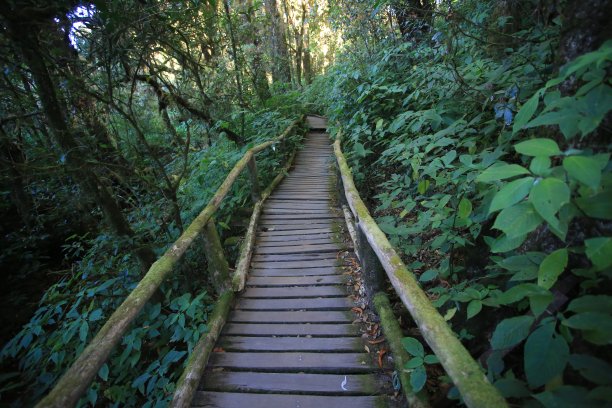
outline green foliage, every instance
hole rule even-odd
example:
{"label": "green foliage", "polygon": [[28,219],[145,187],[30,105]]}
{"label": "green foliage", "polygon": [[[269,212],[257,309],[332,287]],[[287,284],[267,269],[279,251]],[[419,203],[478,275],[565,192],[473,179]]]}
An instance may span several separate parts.
{"label": "green foliage", "polygon": [[[552,51],[557,47],[558,26],[538,26],[513,33],[516,43],[502,51],[486,41],[491,33],[477,26],[489,23],[497,2],[453,3],[456,12],[465,16],[465,24],[434,18],[434,38],[378,42],[374,50],[358,49],[341,56],[335,66],[310,91],[326,104],[330,122],[342,128],[344,142],[356,183],[379,224],[413,270],[438,309],[478,356],[490,347],[487,376],[506,396],[530,404],[554,405],[560,401],[589,401],[600,407],[605,390],[593,387],[610,387],[611,381],[576,380],[576,371],[587,372],[589,364],[602,369],[596,361],[606,360],[610,336],[611,309],[606,307],[612,275],[612,239],[609,232],[612,209],[612,166],[603,121],[612,106],[609,76],[612,41],[554,71]],[[423,354],[413,338],[403,344],[413,357],[407,369],[422,367]],[[564,305],[554,302],[556,289],[571,299]],[[572,352],[590,356],[579,363],[572,364]],[[527,28],[536,24],[523,15],[517,24]]]}
{"label": "green foliage", "polygon": [[413,357],[404,364],[404,369],[410,376],[410,382],[413,392],[418,392],[424,387],[427,380],[427,373],[425,368],[425,364],[438,364],[439,362],[436,356],[432,354],[426,354],[423,346],[419,340],[411,337],[406,337],[401,339],[402,347]]}

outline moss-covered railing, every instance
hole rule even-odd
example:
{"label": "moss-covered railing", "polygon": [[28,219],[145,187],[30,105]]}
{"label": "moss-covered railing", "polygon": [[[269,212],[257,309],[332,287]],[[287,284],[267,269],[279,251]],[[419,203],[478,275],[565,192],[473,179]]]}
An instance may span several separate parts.
{"label": "moss-covered railing", "polygon": [[[285,167],[264,192],[260,192],[255,158],[256,154],[284,140],[299,123],[303,121],[303,116],[288,127],[277,137],[249,149],[235,165],[209,202],[183,233],[151,267],[135,288],[115,311],[46,397],[38,403],[36,407],[53,407],[62,408],[75,406],[130,325],[167,276],[171,273],[190,245],[199,237],[204,238],[204,248],[209,267],[210,280],[220,295],[208,325],[209,331],[196,346],[188,361],[188,365],[177,387],[172,406],[186,406],[190,403],[206,363],[211,349],[223,325],[233,297],[233,292],[230,288],[229,270],[214,222],[213,216],[243,170],[248,167],[252,196],[255,202],[255,208],[250,224],[259,217],[263,201],[280,181],[289,167],[293,154]],[[248,265],[253,243],[254,227],[250,225],[240,259],[241,263]],[[246,274],[246,267],[239,268],[240,274]],[[244,277],[233,279],[239,283]]]}
{"label": "moss-covered railing", "polygon": [[[409,270],[372,217],[359,195],[354,183],[351,171],[341,150],[341,132],[338,132],[334,146],[334,150],[346,200],[355,219],[358,234],[362,234],[367,244],[375,254],[398,295],[416,323],[423,337],[437,357],[448,375],[458,389],[466,405],[470,407],[508,407],[507,402],[487,379],[482,369],[466,349],[421,288],[414,274]],[[376,307],[386,304],[384,297],[375,295],[374,302]],[[408,398],[415,402],[419,400],[418,395],[413,395]],[[405,389],[408,382],[401,378]],[[399,367],[399,371],[403,374],[403,367]]]}

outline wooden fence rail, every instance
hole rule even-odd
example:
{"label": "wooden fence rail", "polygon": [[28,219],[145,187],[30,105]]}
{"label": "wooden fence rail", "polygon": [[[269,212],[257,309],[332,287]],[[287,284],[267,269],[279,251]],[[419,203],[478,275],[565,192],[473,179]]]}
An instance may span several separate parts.
{"label": "wooden fence rail", "polygon": [[[82,395],[86,392],[98,371],[108,358],[113,349],[121,339],[129,326],[193,242],[200,236],[204,237],[207,258],[217,259],[221,263],[213,265],[212,281],[219,293],[223,293],[229,285],[228,269],[223,254],[219,254],[220,243],[214,225],[208,226],[215,212],[244,168],[248,166],[251,171],[250,178],[252,182],[252,198],[259,200],[260,195],[254,155],[286,138],[303,117],[295,121],[279,136],[249,149],[235,165],[207,205],[173,244],[150,268],[136,287],[110,317],[79,356],[60,379],[48,395],[38,403],[37,407],[53,407],[62,408],[75,406]],[[228,295],[223,295],[220,299],[226,299]]]}
{"label": "wooden fence rail", "polygon": [[507,402],[488,380],[478,364],[472,357],[446,322],[429,300],[412,272],[410,272],[369,213],[354,184],[352,174],[341,149],[341,133],[339,130],[334,145],[334,150],[347,202],[355,218],[357,227],[365,236],[369,245],[377,256],[396,292],[412,316],[424,338],[459,391],[466,405],[470,407],[508,407]]}

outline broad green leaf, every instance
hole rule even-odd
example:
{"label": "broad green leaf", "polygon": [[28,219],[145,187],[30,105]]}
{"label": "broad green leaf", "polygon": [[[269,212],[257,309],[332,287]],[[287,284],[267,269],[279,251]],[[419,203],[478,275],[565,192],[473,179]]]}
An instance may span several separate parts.
{"label": "broad green leaf", "polygon": [[420,341],[414,338],[410,337],[405,337],[400,340],[405,350],[413,356],[424,358],[425,354],[423,346]]}
{"label": "broad green leaf", "polygon": [[425,356],[424,361],[427,364],[438,364],[439,362],[439,361],[438,357],[432,354]]}
{"label": "broad green leaf", "polygon": [[503,231],[510,239],[526,235],[536,229],[541,224],[542,219],[535,210],[533,206],[530,202],[522,202],[510,207],[506,208],[500,212],[495,221],[493,228]]}
{"label": "broad green leaf", "polygon": [[542,91],[538,90],[521,108],[515,117],[515,121],[513,127],[513,134],[520,130],[533,116],[537,108]]}
{"label": "broad green leaf", "polygon": [[517,317],[509,318],[502,321],[498,324],[491,339],[491,345],[494,350],[503,350],[515,346],[525,339],[529,335],[529,330],[535,319],[533,316],[519,316]]}
{"label": "broad green leaf", "polygon": [[536,407],[551,408],[590,408],[601,407],[601,405],[595,404],[592,403],[595,402],[588,399],[588,390],[583,387],[564,385],[556,388],[551,386],[551,390],[542,392],[532,396],[540,403]]}
{"label": "broad green leaf", "polygon": [[566,248],[562,248],[553,252],[546,257],[540,266],[538,273],[538,285],[546,289],[550,289],[556,282],[561,273],[565,270],[568,260],[568,252]]}
{"label": "broad green leaf", "polygon": [[431,182],[427,179],[423,179],[425,180],[422,180],[418,183],[417,190],[421,195],[425,193],[429,187],[430,183]]}
{"label": "broad green leaf", "polygon": [[554,297],[552,293],[545,293],[547,294],[529,296],[530,309],[535,317],[539,317],[546,309],[552,301]]}
{"label": "broad green leaf", "polygon": [[419,357],[414,357],[404,364],[404,368],[409,369],[413,369],[422,366],[424,363],[423,358]]}
{"label": "broad green leaf", "polygon": [[554,140],[545,138],[536,138],[534,139],[527,140],[514,145],[515,150],[519,153],[524,155],[537,157],[542,156],[548,157],[562,154],[561,149],[560,151],[558,144]]}
{"label": "broad green leaf", "polygon": [[563,161],[563,167],[571,177],[588,186],[596,190],[599,186],[601,178],[601,171],[599,168],[599,163],[591,157],[581,156],[568,156]]}
{"label": "broad green leaf", "polygon": [[561,336],[555,333],[555,323],[551,322],[541,326],[530,335],[525,345],[524,356],[524,367],[527,380],[531,388],[536,388],[546,384],[557,376],[561,375],[567,364],[569,357],[569,348],[565,339]]}
{"label": "broad green leaf", "polygon": [[89,331],[89,325],[87,321],[83,320],[79,329],[79,337],[82,342],[83,342],[87,339],[87,335]]}
{"label": "broad green leaf", "polygon": [[549,294],[549,291],[535,284],[531,283],[525,283],[514,286],[497,297],[497,302],[502,305],[514,303],[521,300],[526,297],[529,297],[535,295],[540,295]]}
{"label": "broad green leaf", "polygon": [[527,234],[511,238],[504,234],[496,239],[490,237],[484,236],[485,242],[491,247],[491,252],[496,253],[501,253],[510,251],[517,248],[523,243],[527,236]]}
{"label": "broad green leaf", "polygon": [[587,312],[607,312],[612,311],[612,296],[604,295],[586,295],[575,299],[568,305],[567,310],[572,311],[576,313]]}
{"label": "broad green leaf", "polygon": [[477,315],[482,309],[482,301],[480,300],[475,299],[471,301],[470,302],[467,307],[467,318],[469,319]]}
{"label": "broad green leaf", "polygon": [[536,183],[531,190],[529,197],[529,201],[533,204],[533,206],[542,218],[549,222],[554,219],[553,223],[557,224],[555,217],[556,213],[560,210],[562,206],[569,202],[570,198],[570,190],[566,183],[556,178],[546,178]]}
{"label": "broad green leaf", "polygon": [[529,170],[533,173],[539,176],[547,176],[550,172],[551,161],[549,157],[545,156],[537,156],[532,159],[530,165]]}
{"label": "broad green leaf", "polygon": [[458,208],[458,217],[464,219],[468,218],[472,211],[472,205],[471,201],[464,197],[463,197],[459,203]]}
{"label": "broad green leaf", "polygon": [[424,386],[426,382],[427,378],[427,374],[425,368],[422,366],[414,369],[410,374],[410,382],[413,392],[417,392],[421,390]]}
{"label": "broad green leaf", "polygon": [[580,330],[593,330],[604,329],[608,330],[612,329],[612,315],[609,315],[610,311],[604,312],[591,312],[590,311],[576,314],[563,321],[563,325]]}
{"label": "broad green leaf", "polygon": [[108,380],[109,370],[108,364],[104,364],[100,369],[98,372],[99,377],[104,381],[106,381]]}
{"label": "broad green leaf", "polygon": [[382,129],[384,120],[381,118],[377,120],[376,125],[376,130],[379,131]]}
{"label": "broad green leaf", "polygon": [[599,237],[585,240],[586,254],[598,271],[604,270],[612,265],[612,237]]}
{"label": "broad green leaf", "polygon": [[514,177],[518,175],[529,174],[529,171],[523,167],[515,164],[501,164],[499,165],[494,165],[488,168],[481,174],[476,178],[477,182],[489,183],[495,181],[502,180]]}
{"label": "broad green leaf", "polygon": [[422,282],[428,282],[434,279],[438,276],[438,271],[435,269],[430,269],[423,273],[419,276],[419,281]]}
{"label": "broad green leaf", "polygon": [[517,379],[513,378],[502,378],[495,382],[494,385],[497,388],[504,398],[520,398],[529,397],[531,394],[525,384],[521,381]]}
{"label": "broad green leaf", "polygon": [[502,187],[498,193],[494,196],[489,209],[489,214],[499,210],[501,210],[517,203],[525,198],[533,186],[534,178],[532,177],[525,177],[511,182]]}
{"label": "broad green leaf", "polygon": [[612,344],[612,317],[609,313],[595,312],[582,312],[574,315],[562,322],[563,325],[572,328],[577,329],[582,331],[582,335],[584,339],[594,344],[601,345],[605,345]]}
{"label": "broad green leaf", "polygon": [[575,201],[578,207],[589,217],[610,220],[612,220],[612,190],[608,191],[604,191],[591,197],[578,198]]}
{"label": "broad green leaf", "polygon": [[569,359],[569,363],[575,370],[579,371],[582,376],[593,383],[603,385],[612,384],[612,367],[609,363],[590,355],[576,354],[572,354]]}

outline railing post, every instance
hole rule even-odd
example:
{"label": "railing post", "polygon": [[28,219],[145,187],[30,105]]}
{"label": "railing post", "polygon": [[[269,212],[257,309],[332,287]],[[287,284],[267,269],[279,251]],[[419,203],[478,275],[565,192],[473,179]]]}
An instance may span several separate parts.
{"label": "railing post", "polygon": [[248,169],[248,173],[251,184],[251,197],[254,204],[261,198],[261,193],[259,183],[257,168],[256,160],[256,156],[254,153],[253,155],[247,164]]}
{"label": "railing post", "polygon": [[386,274],[376,254],[371,247],[366,236],[363,231],[363,227],[360,221],[356,225],[356,239],[357,237],[356,249],[362,268],[362,273],[365,287],[368,298],[371,300],[375,294],[383,290]]}
{"label": "railing post", "polygon": [[221,293],[228,283],[229,277],[229,266],[224,254],[223,248],[213,218],[211,218],[204,228],[203,232],[204,248],[208,264],[208,271],[213,285],[218,293]]}

